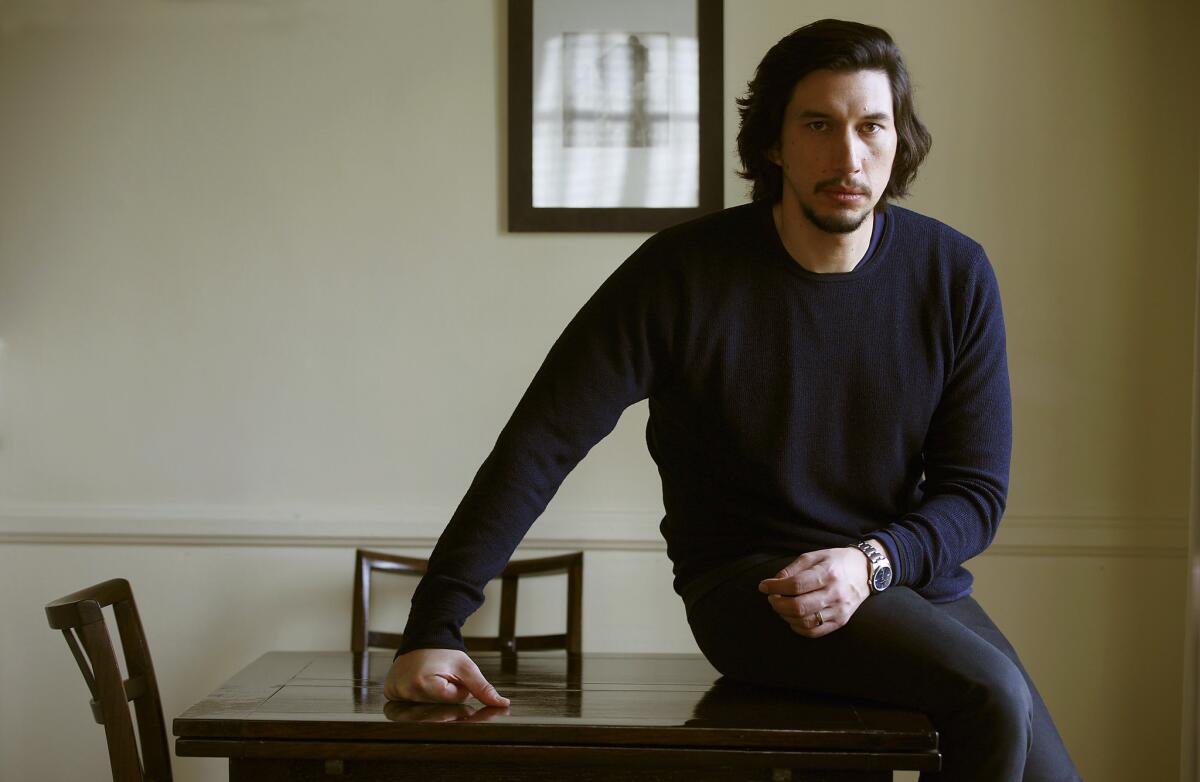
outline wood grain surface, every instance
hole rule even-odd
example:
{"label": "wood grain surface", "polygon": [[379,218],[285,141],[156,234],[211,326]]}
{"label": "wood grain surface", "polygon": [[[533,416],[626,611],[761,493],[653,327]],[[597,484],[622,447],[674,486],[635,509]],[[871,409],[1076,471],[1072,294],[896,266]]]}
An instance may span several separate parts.
{"label": "wood grain surface", "polygon": [[[920,712],[725,681],[702,657],[687,655],[584,655],[572,658],[561,652],[521,654],[515,660],[486,652],[473,655],[486,677],[512,702],[509,708],[388,702],[382,687],[392,657],[390,653],[274,652],[264,655],[173,721],[177,756],[231,757],[231,778],[405,779],[397,770],[417,764],[422,781],[467,777],[473,767],[507,770],[513,779],[591,778],[718,779],[887,779],[891,769],[936,769],[939,765],[936,732]],[[531,776],[534,769],[556,769],[557,776]],[[585,776],[586,768],[604,776]]]}

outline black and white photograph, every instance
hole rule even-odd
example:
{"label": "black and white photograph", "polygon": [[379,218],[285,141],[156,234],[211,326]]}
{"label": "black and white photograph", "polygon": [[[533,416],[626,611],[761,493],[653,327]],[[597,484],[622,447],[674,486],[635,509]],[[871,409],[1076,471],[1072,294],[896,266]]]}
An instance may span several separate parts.
{"label": "black and white photograph", "polygon": [[574,148],[618,147],[627,148],[661,147],[671,144],[671,125],[677,121],[691,143],[696,135],[697,117],[694,110],[687,114],[672,114],[671,67],[672,40],[669,34],[650,33],[591,32],[563,34],[562,39],[562,147]]}
{"label": "black and white photograph", "polygon": [[661,227],[720,207],[720,118],[704,97],[721,90],[713,64],[720,60],[720,7],[704,0],[654,0],[598,4],[579,0],[520,0],[510,4],[510,139],[510,230],[631,230]]}

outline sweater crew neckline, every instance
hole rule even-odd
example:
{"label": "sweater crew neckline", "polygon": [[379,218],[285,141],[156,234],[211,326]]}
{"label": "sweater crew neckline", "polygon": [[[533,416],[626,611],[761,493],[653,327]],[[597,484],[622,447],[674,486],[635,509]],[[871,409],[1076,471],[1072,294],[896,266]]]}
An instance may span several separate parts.
{"label": "sweater crew neckline", "polygon": [[766,235],[772,261],[783,266],[792,274],[802,279],[820,283],[837,283],[854,281],[866,277],[882,264],[894,232],[894,212],[888,206],[876,214],[872,238],[866,254],[850,272],[817,273],[804,268],[790,254],[783,243],[774,222],[771,203],[764,201],[759,204],[760,221]]}

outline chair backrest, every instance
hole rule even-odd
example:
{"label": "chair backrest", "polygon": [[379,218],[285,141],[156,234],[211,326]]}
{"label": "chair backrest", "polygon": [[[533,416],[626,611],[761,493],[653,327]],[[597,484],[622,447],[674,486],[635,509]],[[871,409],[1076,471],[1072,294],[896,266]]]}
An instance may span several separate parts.
{"label": "chair backrest", "polygon": [[[104,726],[114,782],[168,782],[172,779],[169,750],[159,693],[147,642],[129,583],[123,579],[112,579],[65,596],[46,605],[45,610],[51,628],[62,631],[92,695],[91,704],[94,720]],[[114,613],[128,677],[123,679],[102,609],[111,605]],[[132,701],[142,750],[139,754],[129,707]]]}
{"label": "chair backrest", "polygon": [[[496,636],[468,636],[463,639],[468,651],[499,651],[507,655],[529,650],[565,649],[569,655],[579,655],[582,647],[582,611],[583,555],[581,551],[566,555],[511,561],[500,575],[502,581],[499,631]],[[356,553],[351,650],[360,654],[370,647],[397,649],[404,639],[400,633],[374,631],[369,628],[371,577],[373,572],[380,571],[419,577],[427,571],[428,560],[360,549]],[[566,573],[567,601],[566,631],[560,634],[525,636],[516,636],[516,615],[519,578],[547,576]]]}

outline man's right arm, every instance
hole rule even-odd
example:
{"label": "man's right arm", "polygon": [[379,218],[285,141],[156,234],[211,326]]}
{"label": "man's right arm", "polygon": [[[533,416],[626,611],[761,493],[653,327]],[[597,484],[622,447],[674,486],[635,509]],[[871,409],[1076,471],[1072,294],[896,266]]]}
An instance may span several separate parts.
{"label": "man's right arm", "polygon": [[458,696],[462,687],[479,698],[471,683],[477,682],[459,657],[421,655],[409,659],[413,651],[433,649],[464,651],[460,625],[483,602],[483,587],[503,569],[527,529],[542,512],[567,475],[593,446],[611,431],[625,408],[649,395],[665,377],[677,296],[666,283],[653,238],[618,268],[582,308],[555,343],[479,471],[431,555],[428,571],[415,592],[403,643],[389,679],[389,695]]}

